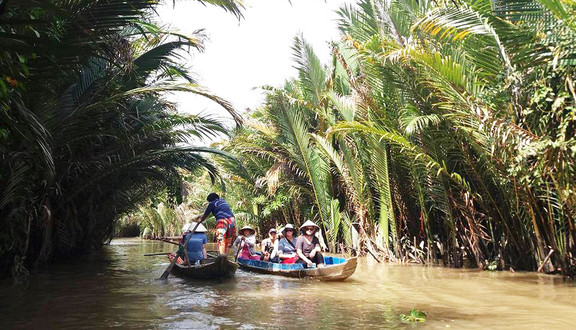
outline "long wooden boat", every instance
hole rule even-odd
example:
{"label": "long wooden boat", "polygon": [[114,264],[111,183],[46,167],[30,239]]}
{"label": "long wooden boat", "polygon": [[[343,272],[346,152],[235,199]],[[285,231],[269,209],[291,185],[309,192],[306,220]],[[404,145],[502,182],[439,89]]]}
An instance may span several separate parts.
{"label": "long wooden boat", "polygon": [[324,257],[325,267],[304,268],[302,264],[284,264],[238,258],[237,261],[241,268],[252,271],[261,273],[279,275],[288,277],[303,278],[309,278],[318,279],[324,281],[334,281],[343,280],[351,276],[355,271],[357,264],[357,257],[349,258],[349,259],[328,256]]}
{"label": "long wooden boat", "polygon": [[202,260],[200,264],[196,266],[194,265],[188,266],[177,262],[172,269],[171,273],[178,276],[196,279],[208,280],[215,279],[224,279],[233,277],[238,267],[238,264],[229,260],[226,255],[219,255],[215,257],[209,257],[208,259]]}

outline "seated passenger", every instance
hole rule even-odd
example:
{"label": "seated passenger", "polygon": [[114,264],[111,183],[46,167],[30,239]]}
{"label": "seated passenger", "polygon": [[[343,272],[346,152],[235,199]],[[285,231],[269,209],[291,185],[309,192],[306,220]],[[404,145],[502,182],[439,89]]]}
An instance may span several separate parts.
{"label": "seated passenger", "polygon": [[288,224],[283,228],[282,233],[283,237],[279,240],[278,249],[278,256],[282,264],[292,264],[296,262],[298,258],[296,251],[296,240],[294,237],[294,228],[292,224]]}
{"label": "seated passenger", "polygon": [[277,254],[278,254],[278,247],[277,232],[275,228],[271,228],[269,231],[269,237],[265,239],[261,242],[262,260],[272,262],[279,262]]}
{"label": "seated passenger", "polygon": [[255,230],[249,226],[245,226],[239,230],[239,235],[234,242],[233,245],[235,247],[237,252],[235,254],[237,258],[253,260],[260,260],[261,256],[254,251],[254,247],[256,243]]}
{"label": "seated passenger", "polygon": [[[191,264],[195,264],[200,261],[207,258],[206,243],[207,245],[208,240],[205,234],[207,230],[201,223],[196,227],[196,222],[191,223],[186,225],[183,229],[185,232],[183,239],[183,243],[187,242],[186,250],[187,252],[188,258]],[[194,234],[190,232],[196,228]]]}
{"label": "seated passenger", "polygon": [[296,251],[299,258],[298,263],[302,264],[306,267],[312,267],[314,263],[320,267],[324,267],[324,259],[321,253],[321,250],[318,238],[314,235],[320,228],[316,224],[309,220],[303,224],[300,228],[302,235],[297,238],[296,245]]}

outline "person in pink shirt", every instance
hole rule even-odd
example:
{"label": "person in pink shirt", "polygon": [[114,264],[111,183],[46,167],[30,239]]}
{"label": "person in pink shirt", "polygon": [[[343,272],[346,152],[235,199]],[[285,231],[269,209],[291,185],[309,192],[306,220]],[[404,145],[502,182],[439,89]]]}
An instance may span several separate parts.
{"label": "person in pink shirt", "polygon": [[236,253],[237,257],[243,259],[256,260],[260,260],[261,256],[255,252],[254,248],[256,244],[255,230],[249,226],[243,226],[239,231],[239,235],[234,242],[233,245],[236,249]]}

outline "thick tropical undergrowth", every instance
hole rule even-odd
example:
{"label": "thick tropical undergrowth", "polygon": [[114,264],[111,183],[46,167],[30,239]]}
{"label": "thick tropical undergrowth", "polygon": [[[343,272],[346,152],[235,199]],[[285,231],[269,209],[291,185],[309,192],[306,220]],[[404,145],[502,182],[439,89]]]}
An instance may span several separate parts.
{"label": "thick tropical undergrowth", "polygon": [[576,138],[576,87],[574,83],[576,27],[576,5],[570,0],[499,0],[433,1],[411,0],[359,0],[356,6],[345,6],[339,11],[342,40],[332,45],[333,62],[324,66],[301,36],[295,39],[294,54],[299,76],[280,88],[268,88],[267,100],[223,148],[243,159],[244,168],[226,168],[231,185],[227,194],[247,220],[265,227],[288,222],[299,224],[310,217],[321,224],[332,250],[351,249],[357,253],[370,253],[379,258],[436,262],[458,267],[507,268],[576,274]]}
{"label": "thick tropical undergrowth", "polygon": [[[206,158],[207,153],[225,155],[216,149],[190,146],[189,139],[210,137],[227,131],[223,124],[207,115],[180,115],[166,96],[166,92],[179,91],[195,93],[209,98],[226,108],[239,121],[239,117],[228,103],[199,86],[182,63],[188,50],[202,50],[202,31],[186,37],[154,25],[154,8],[161,2],[146,0],[98,0],[50,1],[20,0],[0,2],[0,274],[24,274],[33,267],[55,259],[69,257],[98,248],[113,234],[116,219],[159,191],[167,191],[176,196],[180,185],[180,170],[195,171],[202,167],[214,176],[217,172],[215,164]],[[201,1],[217,5],[240,17],[241,2],[231,1]]]}

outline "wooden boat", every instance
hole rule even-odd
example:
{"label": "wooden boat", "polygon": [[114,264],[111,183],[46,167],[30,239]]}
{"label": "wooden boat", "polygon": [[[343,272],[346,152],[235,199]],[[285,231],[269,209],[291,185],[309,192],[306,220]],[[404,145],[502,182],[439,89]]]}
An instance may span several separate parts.
{"label": "wooden boat", "polygon": [[229,261],[226,255],[219,255],[217,256],[209,256],[209,259],[202,260],[200,264],[196,266],[194,265],[188,266],[181,263],[176,263],[172,269],[171,273],[178,276],[196,279],[210,280],[211,279],[224,279],[233,277],[239,265],[234,262]]}
{"label": "wooden boat", "polygon": [[325,267],[304,268],[302,264],[284,264],[238,258],[237,261],[241,268],[252,271],[261,273],[278,275],[299,278],[309,278],[318,279],[324,281],[334,281],[343,280],[351,276],[355,271],[357,264],[357,258],[355,257],[348,259],[335,257],[324,256]]}

